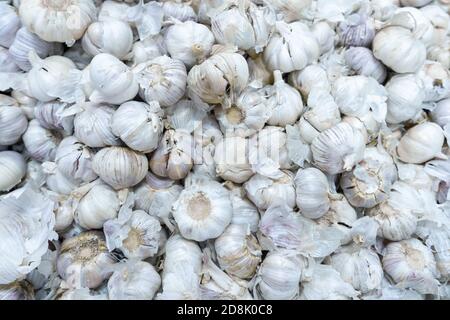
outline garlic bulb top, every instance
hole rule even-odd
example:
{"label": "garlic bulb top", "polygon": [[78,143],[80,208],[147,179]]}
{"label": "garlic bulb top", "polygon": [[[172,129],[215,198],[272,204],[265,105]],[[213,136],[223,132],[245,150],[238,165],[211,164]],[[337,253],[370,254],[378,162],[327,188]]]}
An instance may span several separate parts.
{"label": "garlic bulb top", "polygon": [[26,174],[26,163],[22,155],[16,152],[12,151],[0,151],[0,169],[2,173],[2,177],[0,185],[0,191],[8,191],[18,184]]}
{"label": "garlic bulb top", "polygon": [[173,214],[181,233],[185,238],[200,241],[217,238],[225,229],[231,221],[233,212],[229,195],[229,191],[215,181],[211,181],[203,184],[194,184],[184,189],[181,193],[178,199],[173,206]]}
{"label": "garlic bulb top", "polygon": [[92,0],[54,0],[50,1],[38,0],[26,0],[21,1],[19,11],[23,24],[32,32],[36,34],[45,41],[54,42],[64,42],[71,46],[77,40],[81,38],[89,24],[95,20],[96,14],[96,8]]}
{"label": "garlic bulb top", "polygon": [[20,19],[15,8],[11,6],[4,2],[1,2],[0,5],[0,46],[7,48],[13,43],[15,35],[21,24]]}

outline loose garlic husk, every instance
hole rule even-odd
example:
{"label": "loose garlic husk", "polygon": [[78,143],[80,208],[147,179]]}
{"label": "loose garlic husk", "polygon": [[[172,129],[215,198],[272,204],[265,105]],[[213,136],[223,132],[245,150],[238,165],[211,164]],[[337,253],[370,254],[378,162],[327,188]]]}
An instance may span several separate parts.
{"label": "loose garlic husk", "polygon": [[436,123],[426,122],[415,126],[407,131],[405,135],[401,139],[397,147],[397,152],[399,159],[406,163],[419,164],[426,162],[436,157],[444,157],[441,152],[444,142],[444,134],[441,128]]}
{"label": "loose garlic husk", "polygon": [[161,277],[151,264],[143,261],[128,261],[118,266],[118,269],[114,271],[108,281],[108,298],[114,300],[151,300],[155,295],[161,284]]}
{"label": "loose garlic husk", "polygon": [[29,121],[28,127],[22,137],[23,141],[28,153],[35,159],[42,162],[45,161],[53,161],[55,157],[57,147],[61,139],[60,135],[56,133],[42,127],[36,119]]}
{"label": "loose garlic husk", "polygon": [[0,151],[0,170],[2,173],[1,175],[2,177],[0,185],[0,192],[8,191],[15,187],[22,179],[26,173],[26,163],[22,155],[16,152],[12,151]]}
{"label": "loose garlic husk", "polygon": [[163,112],[157,102],[152,102],[148,104],[134,101],[130,101],[121,105],[113,114],[111,125],[112,132],[122,140],[129,147],[137,151],[145,153],[149,153],[157,148],[163,129],[162,117]]}
{"label": "loose garlic husk", "polygon": [[314,163],[320,168],[330,174],[336,174],[351,170],[363,157],[365,147],[363,134],[346,123],[339,123],[333,127],[322,132],[313,140],[311,147]]}
{"label": "loose garlic husk", "polygon": [[244,188],[249,199],[260,209],[264,210],[269,208],[270,206],[283,203],[292,208],[294,208],[296,203],[296,195],[294,186],[293,175],[290,171],[283,171],[280,178],[271,178],[258,174],[255,175],[244,184]]}
{"label": "loose garlic husk", "polygon": [[64,42],[70,46],[77,40],[81,38],[87,27],[95,20],[96,14],[96,8],[92,0],[53,0],[49,1],[41,0],[25,0],[20,3],[19,13],[21,17],[22,23],[31,31],[46,41],[53,42]]}
{"label": "loose garlic husk", "polygon": [[325,91],[331,91],[331,85],[326,70],[318,64],[314,64],[308,66],[300,71],[295,71],[289,74],[289,81],[296,89],[300,91],[303,97],[307,98],[314,87],[315,90],[323,89]]}
{"label": "loose garlic husk", "polygon": [[211,51],[214,41],[214,36],[210,30],[204,25],[191,21],[185,21],[187,22],[175,24],[167,29],[164,38],[164,43],[170,56],[173,58],[181,61],[189,68],[204,61]]}
{"label": "loose garlic husk", "polygon": [[391,78],[386,85],[386,89],[388,93],[387,112],[386,121],[389,123],[395,124],[414,119],[422,109],[422,105],[425,99],[425,95],[423,89],[423,85],[420,79],[416,75],[410,74],[404,75],[397,75]]}
{"label": "loose garlic husk", "polygon": [[229,180],[236,183],[242,183],[246,181],[254,174],[248,158],[249,146],[248,140],[237,136],[235,137],[226,137],[216,145],[214,156],[214,161],[216,165],[216,171],[219,176],[226,180]]}
{"label": "loose garlic husk", "polygon": [[386,79],[387,75],[387,71],[385,66],[378,60],[374,56],[371,50],[363,47],[353,47],[348,49],[345,53],[345,60],[349,67],[353,69],[357,74],[369,77],[375,78],[379,83],[383,83]]}
{"label": "loose garlic husk", "polygon": [[310,31],[309,27],[301,22],[295,22],[288,24],[280,21],[275,24],[276,31],[271,37],[267,46],[264,51],[264,60],[270,69],[275,70],[279,70],[284,73],[291,72],[297,70],[301,70],[319,58],[320,50],[319,44],[313,33]]}
{"label": "loose garlic husk", "polygon": [[187,76],[186,69],[183,63],[179,60],[173,59],[166,56],[161,56],[149,61],[145,62],[134,67],[133,71],[136,75],[140,86],[139,94],[146,102],[156,101],[163,107],[167,107],[172,105],[179,101],[184,96]]}
{"label": "loose garlic husk", "polygon": [[438,62],[427,61],[419,71],[417,75],[420,80],[422,84],[422,89],[425,95],[425,102],[436,102],[446,98],[450,98],[450,71]]}
{"label": "loose garlic husk", "polygon": [[124,59],[131,50],[133,43],[133,35],[131,27],[128,23],[118,20],[109,19],[104,21],[95,22],[89,25],[82,39],[82,46],[85,52],[93,56],[94,56],[100,53],[109,53],[120,59]]}
{"label": "loose garlic husk", "polygon": [[300,169],[296,175],[294,180],[296,192],[296,203],[302,215],[308,218],[315,219],[321,218],[325,214],[327,213],[330,208],[331,201],[343,197],[340,195],[331,193],[330,189],[330,185],[326,176],[319,170],[315,168]]}
{"label": "loose garlic husk", "polygon": [[50,102],[38,102],[34,109],[34,117],[38,120],[40,125],[45,128],[51,130],[59,130],[65,134],[72,134],[73,130],[74,115],[66,115],[65,112],[70,108],[69,104],[57,101],[52,101]]}
{"label": "loose garlic husk", "polygon": [[59,275],[73,288],[96,288],[111,275],[111,267],[115,262],[113,258],[109,253],[102,233],[93,231],[84,232],[79,235],[65,240],[62,244],[60,254],[57,261],[57,270]]}
{"label": "loose garlic husk", "polygon": [[5,146],[12,145],[18,142],[26,130],[28,125],[28,121],[21,109],[17,106],[17,102],[13,99],[8,99],[10,102],[2,98],[7,96],[0,95],[0,115],[0,145]]}
{"label": "loose garlic husk", "polygon": [[16,10],[13,6],[11,6],[4,2],[0,2],[0,46],[7,48],[13,43],[17,30],[19,30],[21,24],[20,19]]}
{"label": "loose garlic husk", "polygon": [[368,147],[364,152],[364,156],[361,162],[357,164],[353,171],[344,173],[340,180],[340,185],[348,201],[354,206],[360,208],[371,208],[388,199],[390,190],[392,185],[397,179],[397,171],[393,160],[388,153],[375,147]]}
{"label": "loose garlic husk", "polygon": [[104,181],[115,189],[117,190],[134,186],[143,180],[148,170],[148,161],[145,155],[131,150],[124,147],[108,147],[101,150],[95,154],[92,164],[92,167],[95,173]]}
{"label": "loose garlic husk", "polygon": [[109,105],[90,103],[86,103],[81,106],[81,112],[77,113],[74,119],[74,136],[89,147],[102,147],[114,145],[120,145],[120,141],[112,132],[111,124],[115,110]]}
{"label": "loose garlic husk", "polygon": [[436,266],[436,262],[431,250],[424,245],[418,240],[412,239],[389,243],[386,247],[382,262],[384,271],[394,280],[398,287],[408,288],[412,288],[423,294],[436,294],[438,282],[436,279],[438,272]]}
{"label": "loose garlic husk", "polygon": [[97,174],[93,171],[92,166],[93,152],[76,138],[72,136],[70,136],[63,139],[56,150],[55,161],[59,170],[65,175],[73,179],[85,182],[91,182],[97,178]]}
{"label": "loose garlic husk", "polygon": [[214,245],[220,267],[229,274],[244,279],[251,278],[255,274],[257,267],[261,261],[262,252],[257,240],[250,232],[247,226],[230,224],[225,230],[215,241]]}
{"label": "loose garlic husk", "polygon": [[197,241],[203,241],[216,238],[221,235],[232,219],[233,211],[230,199],[229,191],[222,186],[218,182],[212,181],[192,185],[184,189],[181,193],[178,199],[173,206],[173,215],[177,223],[179,229],[183,237]]}

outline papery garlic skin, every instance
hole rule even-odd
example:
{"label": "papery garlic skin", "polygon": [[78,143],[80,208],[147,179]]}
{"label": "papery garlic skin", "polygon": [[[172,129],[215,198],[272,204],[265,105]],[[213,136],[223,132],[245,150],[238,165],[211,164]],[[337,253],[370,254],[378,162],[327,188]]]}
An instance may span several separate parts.
{"label": "papery garlic skin", "polygon": [[111,125],[112,132],[134,150],[146,153],[151,152],[157,148],[159,140],[163,130],[162,117],[163,113],[158,103],[145,104],[140,102],[131,101],[121,105],[113,114]]}
{"label": "papery garlic skin", "polygon": [[112,274],[108,281],[108,297],[112,300],[151,300],[155,295],[161,284],[161,278],[153,266],[147,262],[141,261],[136,262],[130,261],[122,266]]}
{"label": "papery garlic skin", "polygon": [[21,24],[20,19],[15,8],[11,6],[4,2],[0,2],[0,46],[5,48],[9,48],[12,43],[13,43],[17,30],[19,30]]}
{"label": "papery garlic skin", "polygon": [[73,130],[74,115],[65,115],[66,110],[71,106],[69,104],[55,101],[45,103],[38,102],[34,109],[34,116],[39,122],[41,126],[47,129],[54,130],[59,130],[67,134],[72,134]]}
{"label": "papery garlic skin", "polygon": [[311,30],[315,36],[318,41],[320,48],[321,54],[323,54],[329,52],[334,48],[335,42],[336,34],[334,30],[330,25],[330,24],[325,21],[321,21],[311,26]]}
{"label": "papery garlic skin", "polygon": [[17,90],[13,90],[11,93],[11,97],[13,97],[19,104],[27,118],[30,120],[34,119],[34,108],[37,103],[37,100],[31,97],[27,94],[21,91]]}
{"label": "papery garlic skin", "polygon": [[[164,55],[167,54],[164,42],[164,37],[160,35],[156,35],[152,37],[148,37],[144,40],[134,42],[131,53],[132,57],[133,65],[134,66]],[[105,3],[109,1],[103,2]]]}
{"label": "papery garlic skin", "polygon": [[363,12],[359,12],[349,16],[346,21],[342,22],[338,25],[338,31],[340,38],[341,43],[345,46],[354,47],[369,47],[371,44],[375,35],[375,27],[373,19]]}
{"label": "papery garlic skin", "polygon": [[430,61],[426,61],[422,68],[421,68],[417,74],[418,78],[420,79],[422,84],[422,88],[425,94],[425,102],[436,102],[446,98],[450,98],[450,71],[438,62]]}
{"label": "papery garlic skin", "polygon": [[96,10],[93,0],[67,0],[69,1],[57,0],[48,2],[43,0],[26,0],[21,2],[19,10],[22,22],[31,32],[35,33],[41,38],[46,41],[53,42],[64,42],[71,45],[77,40],[81,38],[84,32],[90,23],[95,20]]}
{"label": "papery garlic skin", "polygon": [[25,281],[21,281],[19,282],[17,281],[7,285],[0,285],[0,300],[35,300],[34,288],[29,282]]}
{"label": "papery garlic skin", "polygon": [[260,217],[258,210],[255,205],[248,200],[245,196],[244,191],[241,187],[233,186],[229,186],[233,183],[229,182],[226,182],[225,185],[230,191],[230,198],[233,210],[233,214],[231,224],[238,225],[243,225],[248,227],[251,232],[257,232],[258,228]]}
{"label": "papery garlic skin", "polygon": [[313,88],[320,88],[326,91],[330,91],[331,87],[326,70],[318,64],[314,64],[308,66],[300,71],[295,71],[289,74],[289,80],[292,85],[298,90],[302,93],[303,97],[308,97]]}
{"label": "papery garlic skin", "polygon": [[115,189],[117,190],[130,187],[136,185],[143,180],[148,170],[148,161],[144,154],[136,152],[124,147],[110,147],[108,148],[104,148],[95,154],[92,165],[94,172],[97,173],[100,178]]}
{"label": "papery garlic skin", "polygon": [[397,152],[400,160],[407,163],[420,164],[441,155],[441,150],[444,143],[444,135],[442,129],[435,123],[426,122],[418,125],[408,130],[404,136],[401,139],[397,147]]}
{"label": "papery garlic skin", "polygon": [[302,10],[307,8],[311,5],[312,1],[310,0],[275,0],[269,1],[263,0],[262,2],[267,5],[273,7],[278,13],[282,15],[284,21],[289,22],[295,21],[299,20],[302,16]]}
{"label": "papery garlic skin", "polygon": [[0,72],[19,72],[20,68],[17,66],[8,50],[7,49],[0,46]]}
{"label": "papery garlic skin", "polygon": [[99,232],[92,231],[84,232],[77,236],[67,239],[62,243],[61,252],[57,261],[57,270],[59,275],[74,288],[97,288],[105,280],[110,276],[112,272],[110,267],[115,263],[114,259],[109,253],[107,249],[103,234]]}
{"label": "papery garlic skin", "polygon": [[320,168],[330,174],[335,174],[349,171],[362,159],[364,150],[365,148],[363,135],[358,131],[346,123],[340,123],[335,126],[320,133],[312,142],[311,149],[315,164]]}
{"label": "papery garlic skin", "polygon": [[178,199],[173,206],[173,214],[181,233],[185,238],[197,241],[203,241],[216,238],[221,235],[231,221],[233,212],[230,199],[229,192],[217,182],[213,181],[191,185],[182,191]]}
{"label": "papery garlic skin", "polygon": [[26,163],[22,155],[16,152],[12,151],[0,151],[0,171],[2,177],[0,181],[0,191],[8,191],[18,184],[22,179],[25,175],[27,170]]}
{"label": "papery garlic skin", "polygon": [[442,127],[445,127],[449,122],[450,124],[450,98],[446,99],[444,99],[438,102],[437,101],[436,107],[432,110],[431,115],[433,121]]}
{"label": "papery garlic skin", "polygon": [[437,275],[436,262],[431,251],[417,239],[414,238],[391,243],[386,246],[386,251],[382,260],[383,268],[388,275],[390,275],[398,286],[415,289],[419,292],[424,294],[429,293],[435,293],[438,283],[436,279]]}
{"label": "papery garlic skin", "polygon": [[191,20],[196,22],[197,18],[197,17],[196,13],[193,8],[189,2],[184,3],[182,2],[164,1],[162,8],[163,8],[164,15],[166,18],[169,17],[174,18],[178,20],[183,22]]}
{"label": "papery garlic skin", "polygon": [[26,130],[28,125],[27,118],[19,107],[15,105],[8,105],[4,102],[0,101],[0,145],[6,146],[11,145],[17,143]]}
{"label": "papery garlic skin", "polygon": [[258,56],[254,58],[250,57],[247,58],[247,62],[249,70],[249,85],[255,88],[261,88],[266,85],[273,84],[273,73],[268,69],[263,60],[262,55],[258,55]]}
{"label": "papery garlic skin", "polygon": [[255,274],[257,267],[261,261],[262,252],[257,240],[249,231],[247,226],[239,225],[230,224],[225,231],[216,239],[214,244],[219,264],[222,269],[228,273],[243,279],[251,278]]}
{"label": "papery garlic skin", "polygon": [[387,77],[387,71],[385,66],[378,60],[374,56],[371,50],[363,47],[353,47],[348,49],[345,53],[345,60],[348,65],[358,74],[366,76],[375,78],[379,83],[384,83]]}
{"label": "papery garlic skin", "polygon": [[29,121],[28,127],[25,133],[23,134],[22,139],[27,150],[30,155],[35,159],[42,162],[45,161],[51,161],[55,160],[56,150],[61,138],[59,134],[51,131],[42,127],[36,119]]}

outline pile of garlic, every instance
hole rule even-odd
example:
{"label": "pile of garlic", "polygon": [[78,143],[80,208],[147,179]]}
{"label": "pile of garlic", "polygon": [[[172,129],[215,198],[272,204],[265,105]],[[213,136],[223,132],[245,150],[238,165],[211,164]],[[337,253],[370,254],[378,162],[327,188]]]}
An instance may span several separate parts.
{"label": "pile of garlic", "polygon": [[0,0],[0,299],[450,299],[450,106],[450,4],[448,0],[104,0]]}

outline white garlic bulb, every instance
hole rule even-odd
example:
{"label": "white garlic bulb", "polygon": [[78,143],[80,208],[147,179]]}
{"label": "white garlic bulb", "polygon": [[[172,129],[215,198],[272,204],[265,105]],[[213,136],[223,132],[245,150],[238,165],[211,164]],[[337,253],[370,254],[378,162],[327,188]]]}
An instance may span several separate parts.
{"label": "white garlic bulb", "polygon": [[60,254],[57,260],[57,270],[59,275],[73,288],[97,288],[104,280],[108,279],[112,272],[110,267],[115,263],[114,259],[109,253],[102,233],[94,231],[82,232],[77,236],[67,239],[62,244]]}
{"label": "white garlic bulb", "polygon": [[13,6],[11,6],[4,2],[0,2],[0,46],[7,48],[13,43],[15,35],[21,24],[20,19],[16,10]]}
{"label": "white garlic bulb", "polygon": [[134,101],[130,101],[121,105],[113,114],[111,125],[112,132],[122,140],[129,147],[134,150],[146,153],[151,152],[157,148],[163,129],[162,118],[163,112],[157,102],[153,102],[149,104]]}
{"label": "white garlic bulb", "polygon": [[131,51],[133,43],[133,35],[131,27],[128,23],[118,20],[109,19],[104,21],[95,22],[89,25],[82,39],[82,46],[85,52],[94,56],[100,53],[109,53],[122,60]]}
{"label": "white garlic bulb", "polygon": [[186,68],[180,60],[173,59],[166,56],[162,56],[143,63],[136,66],[133,70],[138,80],[140,87],[139,93],[142,98],[149,103],[152,101],[156,101],[163,107],[167,107],[172,105],[179,101],[184,96],[187,76]]}
{"label": "white garlic bulb", "polygon": [[235,137],[226,137],[217,144],[214,155],[214,159],[216,166],[216,171],[219,176],[226,180],[229,180],[236,183],[242,183],[246,181],[254,174],[248,158],[249,146],[249,140],[237,136]]}
{"label": "white garlic bulb", "polygon": [[39,57],[44,58],[54,54],[58,54],[62,52],[62,47],[60,44],[47,42],[43,40],[33,33],[29,32],[25,27],[21,27],[17,32],[13,42],[9,48],[9,52],[11,57],[17,66],[21,69],[25,71],[29,71],[32,67],[32,66],[28,58],[29,51],[34,50]]}
{"label": "white garlic bulb", "polygon": [[28,119],[30,120],[34,119],[34,110],[36,103],[37,105],[37,100],[31,97],[27,94],[24,92],[17,90],[13,90],[11,93],[11,97],[15,99],[18,103],[21,108]]}
{"label": "white garlic bulb", "polygon": [[229,191],[222,186],[218,182],[212,181],[192,185],[184,189],[173,206],[173,215],[177,223],[179,229],[183,237],[197,241],[203,241],[216,238],[221,235],[231,221],[233,213],[230,198]]}
{"label": "white garlic bulb", "polygon": [[383,150],[375,147],[370,147],[365,149],[363,159],[351,172],[347,172],[343,174],[340,180],[340,185],[347,199],[353,206],[361,208],[371,208],[383,202],[388,199],[391,187],[397,178],[397,170],[393,160],[389,154]]}
{"label": "white garlic bulb", "polygon": [[423,294],[436,294],[438,282],[436,279],[437,273],[436,262],[431,250],[421,243],[418,239],[412,238],[412,239],[389,243],[386,247],[385,253],[382,260],[383,268],[388,275],[394,280],[398,287],[407,288],[412,288]]}
{"label": "white garlic bulb", "polygon": [[413,7],[404,7],[397,10],[395,14],[390,21],[391,25],[397,25],[409,29],[413,33],[414,37],[422,42],[427,47],[434,44],[434,40],[435,31],[430,19],[420,10]]}
{"label": "white garlic bulb", "polygon": [[415,126],[408,130],[404,136],[401,139],[397,147],[397,152],[400,160],[407,163],[420,164],[437,157],[442,157],[441,150],[444,143],[444,135],[442,130],[436,123],[426,122]]}
{"label": "white garlic bulb", "polygon": [[73,179],[64,175],[57,167],[57,165],[53,162],[43,162],[42,166],[44,173],[47,175],[46,180],[46,186],[52,191],[56,193],[66,195],[70,195],[73,190],[79,187],[80,182]]}
{"label": "white garlic bulb", "polygon": [[264,62],[261,54],[253,58],[249,56],[247,60],[250,76],[249,77],[249,86],[256,88],[261,88],[266,85],[273,84],[273,73],[267,67]]}
{"label": "white garlic bulb", "polygon": [[77,113],[74,119],[74,136],[89,147],[103,147],[113,145],[120,145],[120,140],[113,134],[111,126],[114,113],[114,109],[110,105],[90,103],[82,104],[81,112]]}
{"label": "white garlic bulb", "polygon": [[330,208],[331,200],[339,198],[343,196],[336,194],[332,194],[330,190],[330,185],[326,176],[319,170],[315,168],[300,169],[294,178],[296,194],[296,203],[302,215],[308,218],[315,219],[321,218],[325,214],[327,213]]}
{"label": "white garlic bulb", "polygon": [[446,41],[446,42],[438,46],[434,46],[429,48],[428,50],[428,54],[427,58],[431,60],[436,61],[442,64],[445,68],[450,68],[450,41]]}
{"label": "white garlic bulb", "polygon": [[210,53],[214,42],[214,36],[210,30],[204,25],[191,21],[186,21],[186,22],[174,24],[167,29],[164,38],[164,43],[170,56],[175,59],[182,61],[188,68],[200,63],[203,62]]}
{"label": "white garlic bulb", "polygon": [[433,0],[399,0],[401,5],[405,7],[411,6],[414,7],[421,7],[426,5],[432,1]]}
{"label": "white garlic bulb", "polygon": [[242,187],[236,186],[232,182],[228,181],[224,184],[230,191],[230,196],[231,202],[233,209],[233,214],[231,224],[236,225],[243,225],[248,227],[251,232],[256,232],[258,228],[260,217],[258,210],[245,196],[245,192]]}
{"label": "white garlic bulb", "polygon": [[148,161],[145,155],[131,150],[124,147],[107,147],[109,148],[104,148],[95,154],[92,164],[92,167],[95,173],[104,181],[115,189],[117,190],[130,187],[136,185],[143,180],[148,170]]}
{"label": "white garlic bulb", "polygon": [[84,182],[90,182],[96,179],[97,177],[92,168],[92,161],[94,154],[90,149],[73,136],[70,136],[63,139],[58,146],[56,150],[55,159],[58,168],[62,173],[71,178],[77,180],[81,180]]}
{"label": "white garlic bulb", "polygon": [[112,274],[108,281],[108,297],[112,300],[151,300],[155,295],[161,284],[161,277],[151,264],[143,261],[129,261],[122,264]]}
{"label": "white garlic bulb", "polygon": [[423,85],[422,89],[425,94],[425,102],[436,102],[446,98],[450,98],[450,71],[438,62],[430,61],[426,61],[422,68],[421,68],[417,74]]}
{"label": "white garlic bulb", "polygon": [[164,1],[162,7],[163,11],[166,18],[174,18],[180,21],[185,22],[190,20],[195,21],[197,20],[197,15],[190,3],[188,0],[185,4],[183,1],[179,2],[175,1],[170,1]]}
{"label": "white garlic bulb", "polygon": [[295,88],[301,92],[304,97],[308,97],[308,96],[314,87],[315,90],[322,89],[325,91],[330,91],[331,87],[327,72],[324,68],[317,64],[313,64],[308,66],[300,71],[295,71],[289,74],[289,81]]}
{"label": "white garlic bulb", "polygon": [[27,281],[16,281],[6,285],[0,285],[0,300],[35,300],[34,288],[32,284]]}
{"label": "white garlic bulb", "polygon": [[374,56],[371,50],[363,47],[353,47],[346,50],[345,55],[345,60],[349,67],[353,69],[357,74],[376,79],[379,83],[383,83],[386,79],[387,75],[387,71],[385,66],[378,60]]}
{"label": "white garlic bulb", "polygon": [[407,74],[405,75],[396,75],[389,80],[385,87],[388,93],[387,112],[386,121],[389,123],[395,124],[415,118],[422,109],[422,105],[425,99],[422,81],[415,75],[411,74]]}
{"label": "white garlic bulb", "polygon": [[16,152],[12,151],[0,151],[0,170],[2,173],[1,175],[2,177],[0,185],[0,191],[8,191],[18,184],[26,174],[26,163],[22,155]]}
{"label": "white garlic bulb", "polygon": [[346,20],[342,22],[338,25],[338,32],[340,37],[340,41],[344,46],[353,47],[370,47],[375,36],[375,24],[373,19],[363,10],[359,12],[348,16]]}
{"label": "white garlic bulb", "polygon": [[[159,35],[160,34],[154,36],[145,38],[146,39],[134,42],[131,53],[133,64],[133,66],[143,63],[164,55],[168,53],[165,47],[163,36]],[[111,1],[106,1],[103,3],[110,2]]]}
{"label": "white garlic bulb", "polygon": [[0,46],[0,72],[5,72],[9,73],[18,72],[20,71],[20,68],[17,66],[8,50]]}
{"label": "white garlic bulb", "polygon": [[319,21],[311,27],[311,31],[315,36],[318,41],[320,48],[321,55],[331,51],[334,47],[335,43],[336,34],[334,30],[330,25],[330,24],[325,21]]}
{"label": "white garlic bulb", "polygon": [[347,123],[339,123],[333,127],[322,132],[313,140],[311,147],[314,163],[320,168],[330,174],[336,174],[351,170],[363,157],[365,147],[364,142],[364,138],[362,134]]}
{"label": "white garlic bulb", "polygon": [[28,153],[35,159],[42,162],[45,161],[53,161],[55,157],[57,147],[61,139],[60,135],[56,133],[42,127],[36,119],[29,121],[28,127],[22,137],[23,142],[26,148]]}
{"label": "white garlic bulb", "polygon": [[[81,198],[75,212],[75,221],[82,227],[89,230],[94,229],[101,229],[106,221],[117,217],[120,206],[120,201],[117,192],[107,185],[103,183],[94,184],[90,190]],[[86,187],[84,186],[80,188]]]}
{"label": "white garlic bulb", "polygon": [[364,140],[366,144],[370,143],[374,141],[378,138],[380,130],[384,124],[384,122],[379,122],[380,118],[376,116],[373,112],[369,112],[364,115],[357,117],[351,116],[347,116],[343,117],[342,121],[348,123],[354,128],[360,131],[364,137]]}
{"label": "white garlic bulb", "polygon": [[65,42],[70,46],[77,40],[81,38],[86,29],[91,22],[95,20],[96,14],[96,8],[93,0],[54,0],[50,1],[38,0],[25,0],[20,3],[19,13],[21,17],[22,23],[31,31],[46,41],[53,42]]}
{"label": "white garlic bulb", "polygon": [[259,174],[256,174],[252,177],[244,184],[244,188],[249,199],[260,209],[264,210],[275,204],[284,204],[294,209],[296,202],[296,195],[294,186],[293,175],[290,171],[283,171],[281,177],[272,179]]}
{"label": "white garlic bulb", "polygon": [[257,240],[250,232],[247,226],[230,224],[225,231],[215,240],[214,244],[217,256],[217,259],[221,268],[231,275],[233,275],[243,279],[251,278],[255,274],[257,267],[261,261],[262,252]]}
{"label": "white garlic bulb", "polygon": [[386,21],[390,19],[395,14],[396,10],[400,7],[400,3],[399,0],[375,0],[371,1],[371,6],[373,10],[373,15],[375,19],[382,21]]}
{"label": "white garlic bulb", "polygon": [[450,98],[446,99],[444,99],[436,103],[436,107],[432,110],[431,115],[433,121],[442,127],[445,127],[449,122],[450,124]]}
{"label": "white garlic bulb", "polygon": [[[12,98],[10,104],[9,102],[2,99],[0,102],[0,145],[6,146],[14,144],[18,142],[26,130],[28,125],[28,121],[21,109],[17,106],[17,102]],[[4,96],[0,96],[1,99]]]}
{"label": "white garlic bulb", "polygon": [[50,102],[38,102],[34,109],[34,114],[35,118],[39,121],[40,125],[45,128],[51,130],[59,130],[66,134],[72,134],[73,130],[74,115],[66,115],[65,112],[70,108],[69,104],[57,101],[52,101]]}
{"label": "white garlic bulb", "polygon": [[126,21],[128,20],[127,15],[129,11],[127,10],[130,8],[130,4],[122,1],[118,1],[106,0],[107,1],[102,1],[99,7],[98,17],[98,21],[106,21],[110,19],[117,20]]}
{"label": "white garlic bulb", "polygon": [[268,66],[273,70],[279,70],[284,73],[291,72],[297,70],[301,70],[319,58],[320,52],[319,43],[307,25],[297,21],[289,24],[280,21],[275,24],[276,31],[271,37],[267,46],[264,51],[264,59]]}
{"label": "white garlic bulb", "polygon": [[426,47],[420,40],[416,39],[413,33],[406,28],[394,25],[383,29],[377,33],[373,41],[373,50],[374,56],[384,64],[398,73],[413,73],[419,70],[425,62],[426,56]]}

